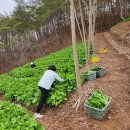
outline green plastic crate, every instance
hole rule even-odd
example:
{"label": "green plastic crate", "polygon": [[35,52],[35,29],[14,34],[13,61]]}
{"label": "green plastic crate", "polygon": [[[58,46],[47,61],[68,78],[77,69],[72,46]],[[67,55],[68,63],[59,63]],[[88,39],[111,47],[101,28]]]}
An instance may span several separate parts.
{"label": "green plastic crate", "polygon": [[111,96],[107,96],[109,97],[109,101],[107,105],[102,109],[92,107],[86,104],[86,102],[84,103],[84,107],[86,111],[86,112],[89,116],[99,120],[102,120],[105,116],[109,108],[112,98]]}

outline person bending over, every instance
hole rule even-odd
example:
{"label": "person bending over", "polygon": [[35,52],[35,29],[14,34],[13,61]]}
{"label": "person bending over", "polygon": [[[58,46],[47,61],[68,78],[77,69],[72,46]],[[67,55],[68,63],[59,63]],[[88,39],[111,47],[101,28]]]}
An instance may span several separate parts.
{"label": "person bending over", "polygon": [[46,99],[49,93],[49,89],[50,90],[52,85],[55,80],[58,80],[60,82],[64,82],[64,78],[63,80],[56,72],[56,68],[55,65],[52,65],[48,67],[48,71],[47,69],[38,83],[39,88],[41,92],[41,96],[38,104],[36,108],[35,115],[34,113],[35,118],[41,118],[44,116],[40,114],[40,112],[42,108],[46,101]]}
{"label": "person bending over", "polygon": [[34,68],[36,66],[33,61],[32,63],[31,61],[30,66],[31,64],[31,68]]}

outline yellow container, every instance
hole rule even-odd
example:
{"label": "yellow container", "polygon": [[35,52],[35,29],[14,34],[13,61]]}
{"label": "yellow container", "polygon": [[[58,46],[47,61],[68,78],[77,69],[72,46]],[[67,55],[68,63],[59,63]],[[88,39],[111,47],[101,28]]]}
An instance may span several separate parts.
{"label": "yellow container", "polygon": [[100,48],[100,53],[103,54],[107,53],[107,48],[102,48],[101,50]]}
{"label": "yellow container", "polygon": [[97,56],[93,57],[90,59],[90,62],[95,63],[99,62],[99,57],[95,57]]}

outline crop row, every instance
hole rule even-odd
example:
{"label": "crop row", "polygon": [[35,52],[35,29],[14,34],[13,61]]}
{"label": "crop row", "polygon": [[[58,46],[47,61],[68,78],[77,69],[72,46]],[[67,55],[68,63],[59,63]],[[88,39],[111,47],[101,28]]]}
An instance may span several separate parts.
{"label": "crop row", "polygon": [[32,115],[24,108],[23,109],[20,105],[16,105],[12,103],[5,101],[1,101],[0,104],[0,130],[44,130],[44,126],[43,128],[39,123],[38,124]]}
{"label": "crop row", "polygon": [[[57,106],[62,102],[66,100],[67,98],[68,93],[73,90],[76,86],[75,71],[73,58],[73,54],[72,47],[68,47],[68,48],[60,50],[61,51],[56,52],[38,59],[33,62],[37,65],[36,66],[35,68],[31,68],[29,63],[26,64],[21,67],[16,68],[9,72],[10,73],[0,75],[0,94],[1,92],[4,96],[6,100],[16,100],[21,103],[23,103],[27,105],[34,104],[36,104],[40,95],[40,93],[37,86],[38,82],[38,81],[41,77],[46,69],[47,69],[49,65],[53,64],[56,65],[57,69],[57,73],[66,81],[63,83],[57,83],[56,81],[55,87],[52,87],[47,100],[47,104]],[[79,62],[81,67],[85,64],[84,51],[82,44],[78,44]]]}

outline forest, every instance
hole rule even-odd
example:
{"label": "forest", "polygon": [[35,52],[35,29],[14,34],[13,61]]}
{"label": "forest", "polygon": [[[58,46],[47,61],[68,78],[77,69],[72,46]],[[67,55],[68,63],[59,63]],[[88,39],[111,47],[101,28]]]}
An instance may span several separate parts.
{"label": "forest", "polygon": [[[10,70],[14,67],[19,66],[30,61],[39,57],[58,50],[63,47],[66,39],[65,39],[64,35],[67,35],[68,39],[71,39],[70,35],[70,27],[71,25],[70,20],[69,1],[67,0],[30,0],[26,1],[22,0],[14,0],[17,4],[16,8],[11,16],[0,15],[0,64],[1,68],[0,69],[0,73],[6,72]],[[129,16],[129,12],[130,4],[129,0],[98,0],[96,12],[97,12],[96,21],[96,25],[95,32],[100,32],[111,27],[113,25],[123,19]],[[83,1],[81,6],[82,6],[85,27],[87,31],[89,23],[85,5]],[[75,6],[79,23],[81,26],[80,18],[78,0],[75,0]],[[53,49],[47,49],[54,45]],[[87,0],[82,0],[87,3]],[[78,26],[77,28],[76,28],[79,33]]]}

